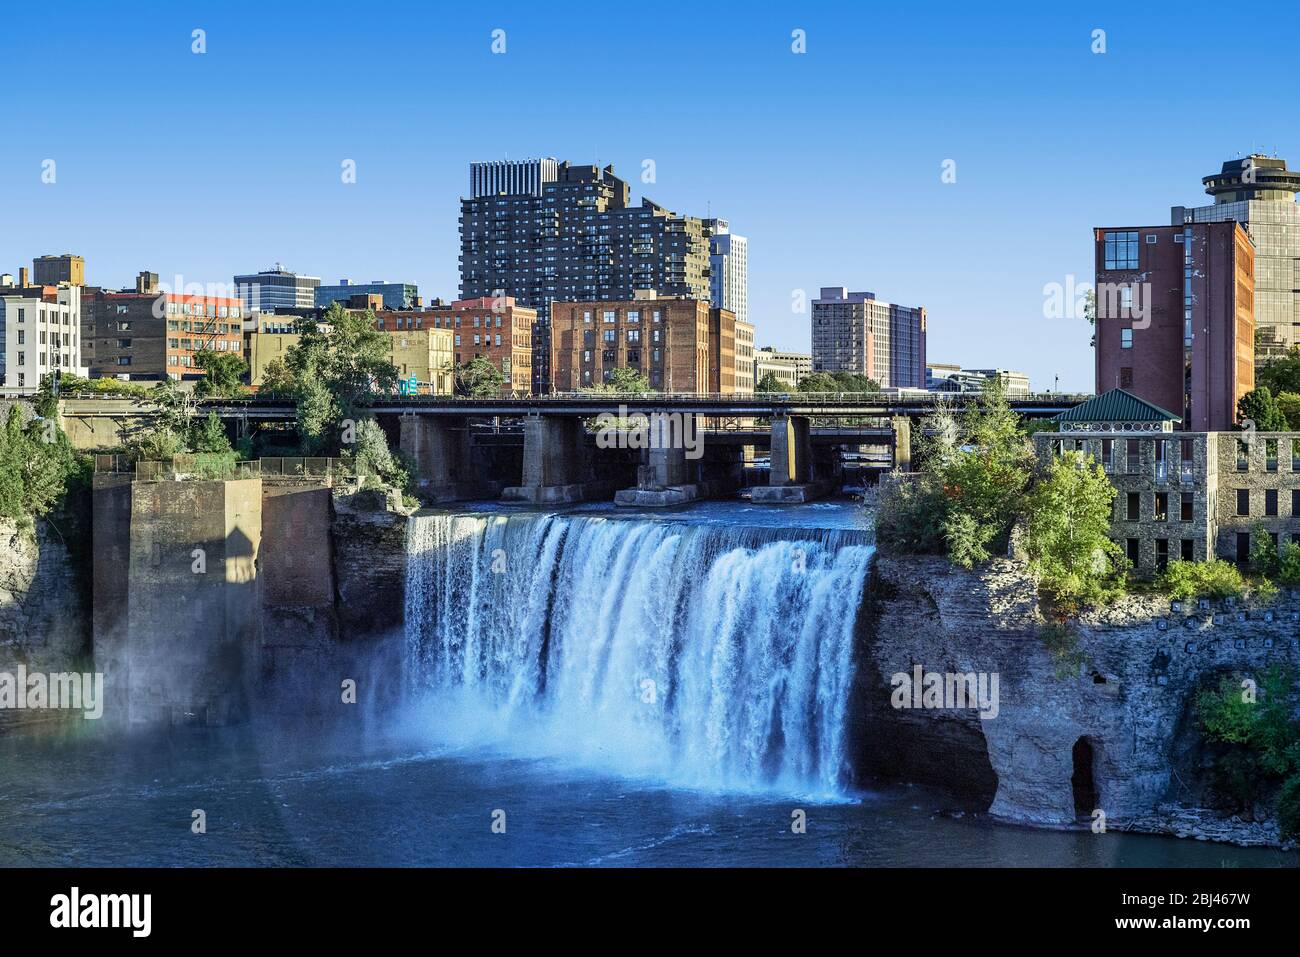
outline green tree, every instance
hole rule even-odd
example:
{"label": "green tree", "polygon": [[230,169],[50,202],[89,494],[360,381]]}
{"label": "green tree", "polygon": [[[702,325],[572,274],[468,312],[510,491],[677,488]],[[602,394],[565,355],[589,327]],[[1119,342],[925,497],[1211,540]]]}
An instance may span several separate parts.
{"label": "green tree", "polygon": [[874,393],[880,391],[878,383],[863,375],[844,372],[814,372],[799,381],[797,391],[804,393]]}
{"label": "green tree", "polygon": [[784,383],[772,372],[767,372],[759,381],[756,385],[754,391],[757,393],[787,393],[791,391],[789,387]]}
{"label": "green tree", "polygon": [[190,450],[199,453],[228,453],[233,450],[225,429],[215,412],[210,414],[199,423],[192,427],[188,443]]}
{"label": "green tree", "polygon": [[248,374],[248,364],[240,353],[204,350],[198,353],[196,361],[199,367],[204,370],[204,377],[195,385],[195,392],[197,396],[231,397],[239,395],[243,390],[243,378]]}
{"label": "green tree", "polygon": [[652,391],[648,378],[635,369],[626,367],[618,367],[610,370],[608,377],[599,390],[619,394],[640,394]]}
{"label": "green tree", "polygon": [[12,405],[0,434],[0,516],[25,524],[48,513],[66,492],[69,481],[81,466],[67,439],[53,418],[37,416],[25,424],[21,407]]}
{"label": "green tree", "polygon": [[1127,563],[1122,550],[1108,537],[1115,491],[1099,461],[1076,450],[1054,460],[1029,491],[1026,502],[1029,567],[1039,578],[1041,585],[1059,602],[1076,606],[1098,604],[1121,592]]}
{"label": "green tree", "polygon": [[466,363],[455,365],[453,369],[454,387],[457,395],[472,398],[489,398],[499,396],[505,388],[506,378],[503,372],[493,364],[487,356],[478,355]]}
{"label": "green tree", "polygon": [[1268,388],[1276,397],[1286,392],[1300,394],[1300,346],[1294,346],[1283,355],[1260,364],[1256,371],[1256,386]]}
{"label": "green tree", "polygon": [[1300,393],[1290,392],[1281,392],[1275,396],[1278,407],[1286,421],[1288,431],[1300,431]]}
{"label": "green tree", "polygon": [[1260,386],[1239,398],[1237,409],[1239,423],[1253,422],[1255,430],[1263,432],[1287,431],[1287,420],[1268,386]]}

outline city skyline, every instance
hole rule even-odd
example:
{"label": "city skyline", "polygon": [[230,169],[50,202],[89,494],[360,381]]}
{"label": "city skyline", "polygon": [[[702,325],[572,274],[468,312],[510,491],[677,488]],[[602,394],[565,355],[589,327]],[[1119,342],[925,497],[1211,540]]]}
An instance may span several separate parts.
{"label": "city skyline", "polygon": [[[425,299],[457,297],[458,214],[471,162],[542,155],[609,165],[631,184],[633,203],[645,196],[682,215],[723,217],[750,242],[749,303],[757,344],[810,352],[810,311],[791,311],[801,291],[809,304],[820,286],[840,281],[927,309],[930,361],[1026,370],[1037,389],[1091,390],[1094,364],[1086,321],[1044,317],[1044,285],[1092,282],[1092,228],[1106,222],[1166,222],[1171,205],[1206,205],[1201,177],[1254,150],[1293,159],[1300,151],[1278,132],[1286,114],[1284,36],[1258,36],[1249,97],[1234,83],[1184,93],[1146,78],[1182,75],[1201,33],[1152,12],[1102,4],[1072,13],[1023,8],[994,29],[975,11],[951,11],[917,24],[900,11],[765,8],[737,17],[693,10],[689,26],[615,10],[598,24],[561,21],[513,4],[483,14],[402,7],[411,57],[387,56],[377,71],[363,58],[330,58],[339,18],[312,19],[242,3],[197,14],[144,2],[125,12],[74,2],[56,28],[32,8],[11,13],[0,46],[25,109],[24,135],[0,160],[0,271],[14,272],[38,255],[72,252],[86,257],[88,283],[119,288],[142,269],[207,285],[281,263],[312,276],[416,283]],[[628,68],[616,39],[634,29],[644,49],[735,68],[731,78],[746,94],[726,103],[694,95],[710,82],[710,72]],[[539,108],[538,68],[583,57],[584,109]],[[1097,102],[1118,105],[1118,134],[1132,125],[1132,148],[1118,151],[1113,136],[1095,136]],[[865,77],[852,69],[858,42],[871,40],[873,69]],[[33,106],[62,99],[77,104],[77,122]],[[575,75],[557,73],[557,108]],[[505,53],[492,53],[493,30],[504,30]],[[340,181],[345,161],[355,161],[356,183]],[[794,53],[794,30],[805,30],[806,53]],[[1105,53],[1093,53],[1096,29],[1105,29]],[[42,182],[45,161],[54,160],[55,182]],[[205,53],[191,52],[202,29]],[[649,159],[655,182],[642,182]]]}

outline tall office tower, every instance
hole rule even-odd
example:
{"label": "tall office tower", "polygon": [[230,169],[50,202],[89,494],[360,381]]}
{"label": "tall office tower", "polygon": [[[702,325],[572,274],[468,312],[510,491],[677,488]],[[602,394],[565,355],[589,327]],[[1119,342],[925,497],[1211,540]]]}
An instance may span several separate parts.
{"label": "tall office tower", "polygon": [[1255,245],[1240,225],[1229,220],[1162,227],[1123,227],[1094,229],[1096,277],[1096,387],[1099,394],[1118,387],[1181,417],[1184,431],[1215,431],[1234,427],[1238,398],[1254,388],[1254,283]]}
{"label": "tall office tower", "polygon": [[277,263],[272,269],[251,274],[233,276],[234,284],[246,312],[271,312],[278,309],[311,308],[315,306],[315,289],[321,285],[321,278],[295,274]]}
{"label": "tall office tower", "polygon": [[730,232],[728,221],[718,219],[705,219],[704,226],[710,245],[710,278],[711,302],[715,307],[729,310],[734,313],[738,322],[748,322],[747,277],[747,238]]}
{"label": "tall office tower", "polygon": [[924,307],[906,307],[878,300],[872,292],[850,292],[844,287],[821,287],[820,298],[813,300],[812,329],[812,358],[814,371],[853,373],[866,376],[885,388],[926,388],[926,315]]}
{"label": "tall office tower", "polygon": [[56,286],[61,283],[76,285],[85,285],[85,262],[83,257],[69,253],[57,256],[53,255],[41,256],[33,260],[33,280],[38,285]]}
{"label": "tall office tower", "polygon": [[471,195],[461,200],[461,298],[512,297],[521,305],[539,311],[533,338],[533,392],[550,391],[550,306],[552,302],[632,300],[637,290],[652,290],[663,296],[709,300],[709,246],[701,219],[677,215],[643,197],[640,206],[629,206],[629,186],[615,175],[612,167],[574,166],[567,162],[535,159],[471,164]]}
{"label": "tall office tower", "polygon": [[1264,361],[1282,354],[1300,342],[1300,205],[1295,200],[1300,187],[1300,172],[1287,170],[1286,160],[1254,154],[1245,158],[1224,162],[1220,173],[1203,177],[1206,193],[1214,197],[1214,205],[1194,208],[1179,206],[1171,207],[1171,225],[1228,221],[1240,223],[1254,243],[1255,265],[1254,323],[1259,335],[1255,361]]}

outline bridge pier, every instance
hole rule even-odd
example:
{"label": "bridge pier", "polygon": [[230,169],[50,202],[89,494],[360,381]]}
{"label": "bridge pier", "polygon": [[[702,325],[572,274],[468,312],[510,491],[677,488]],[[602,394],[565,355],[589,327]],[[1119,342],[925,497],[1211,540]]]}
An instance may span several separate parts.
{"label": "bridge pier", "polygon": [[549,415],[536,415],[525,418],[522,481],[520,485],[503,489],[501,496],[503,502],[523,502],[535,504],[559,504],[586,501],[610,495],[613,490],[609,483],[585,480],[584,441],[585,433],[581,418]]}
{"label": "bridge pier", "polygon": [[400,449],[414,461],[418,494],[424,502],[437,503],[496,496],[500,485],[480,481],[473,475],[468,420],[457,417],[407,415],[400,416]]}
{"label": "bridge pier", "polygon": [[894,436],[892,445],[893,451],[893,469],[902,472],[908,472],[912,471],[910,433],[911,421],[909,417],[904,415],[897,415],[892,417],[892,424]]}
{"label": "bridge pier", "polygon": [[814,476],[810,421],[809,417],[782,414],[772,417],[771,424],[769,486],[756,486],[752,491],[752,501],[756,504],[785,504],[805,502],[826,494],[830,489],[828,481]]}

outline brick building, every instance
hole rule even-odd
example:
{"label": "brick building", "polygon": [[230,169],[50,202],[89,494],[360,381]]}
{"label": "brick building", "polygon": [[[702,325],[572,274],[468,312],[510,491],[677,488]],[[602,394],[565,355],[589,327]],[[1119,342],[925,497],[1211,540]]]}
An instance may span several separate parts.
{"label": "brick building", "polygon": [[478,356],[486,356],[507,379],[506,391],[518,395],[531,394],[533,381],[532,336],[537,317],[536,310],[519,305],[513,297],[484,297],[456,301],[444,306],[416,310],[376,312],[377,327],[387,332],[433,329],[447,330],[451,335],[451,359],[457,364],[467,363]]}
{"label": "brick building", "polygon": [[115,377],[137,380],[196,379],[204,376],[196,358],[201,351],[243,353],[243,308],[239,298],[160,292],[156,274],[140,273],[134,290],[111,291],[87,286],[82,297],[82,328],[83,360],[89,367],[90,378]]}
{"label": "brick building", "polygon": [[661,298],[648,294],[634,299],[581,302],[554,302],[551,307],[551,365],[554,391],[566,392],[599,387],[615,368],[633,368],[645,376],[654,390],[668,392],[736,392],[735,317],[729,311],[711,307],[708,301],[684,298]]}
{"label": "brick building", "polygon": [[1300,433],[1175,432],[1179,417],[1117,388],[1057,417],[1062,431],[1033,436],[1041,460],[1064,451],[1082,450],[1100,461],[1117,492],[1111,523],[1111,537],[1122,546],[1138,574],[1151,575],[1175,559],[1202,561],[1214,557],[1242,563],[1249,559],[1255,535],[1268,534],[1273,548],[1300,540]]}
{"label": "brick building", "polygon": [[1254,244],[1240,225],[1230,222],[1189,223],[1181,226],[1099,228],[1094,231],[1096,276],[1096,392],[1120,387],[1161,408],[1175,410],[1186,430],[1209,431],[1231,429],[1235,423],[1237,399],[1254,388]]}

